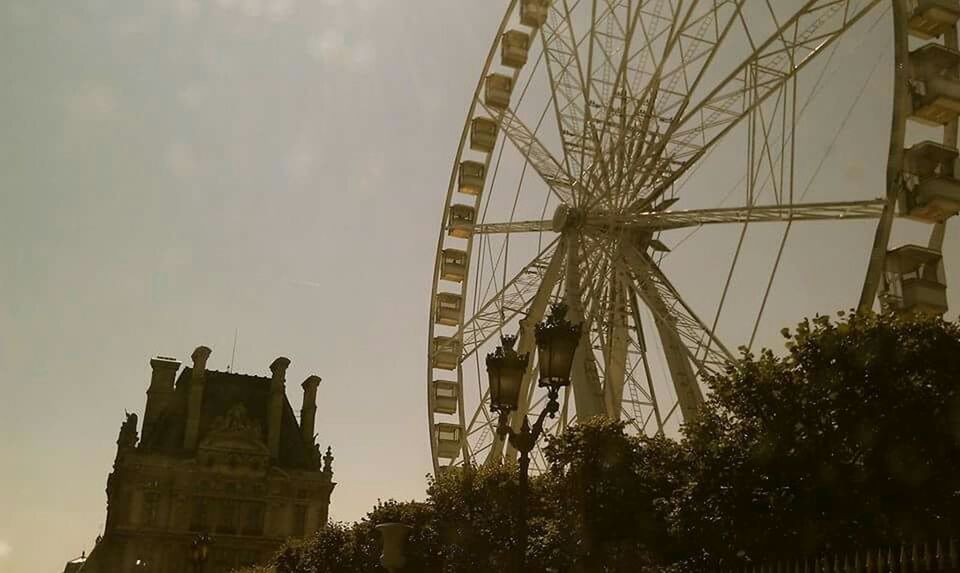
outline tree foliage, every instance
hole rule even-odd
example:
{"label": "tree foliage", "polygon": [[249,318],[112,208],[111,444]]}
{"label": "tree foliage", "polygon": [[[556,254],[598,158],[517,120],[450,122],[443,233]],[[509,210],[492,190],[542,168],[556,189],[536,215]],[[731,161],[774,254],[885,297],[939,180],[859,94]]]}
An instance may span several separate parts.
{"label": "tree foliage", "polygon": [[[785,331],[786,350],[781,356],[765,349],[758,356],[745,351],[723,374],[708,380],[711,391],[698,419],[685,425],[682,441],[628,435],[624,423],[600,418],[583,421],[548,442],[544,451],[550,470],[530,481],[527,572],[627,572],[668,566],[736,565],[835,549],[960,532],[960,326],[937,319],[866,314],[841,315],[836,322],[822,316]],[[304,541],[290,543],[273,560],[278,573],[378,572],[379,541],[374,524],[397,520],[415,526],[409,544],[410,572],[508,571],[516,550],[518,484],[514,464],[490,468],[452,470],[430,480],[425,503],[380,502],[363,520],[351,526],[334,524]]]}
{"label": "tree foliage", "polygon": [[713,558],[726,559],[803,554],[821,550],[958,531],[960,512],[960,330],[956,324],[928,318],[898,318],[891,315],[853,314],[832,322],[827,316],[803,322],[793,331],[785,330],[787,353],[780,357],[767,350],[756,356],[746,353],[722,375],[710,380],[712,392],[700,418],[687,426],[684,446],[690,466],[685,484],[672,496],[670,519],[677,537],[708,552]]}

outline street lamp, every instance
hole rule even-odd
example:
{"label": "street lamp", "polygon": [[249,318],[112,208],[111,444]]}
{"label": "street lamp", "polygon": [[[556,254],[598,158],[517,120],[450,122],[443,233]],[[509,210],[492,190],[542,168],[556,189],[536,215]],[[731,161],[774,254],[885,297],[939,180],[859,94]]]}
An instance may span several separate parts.
{"label": "street lamp", "polygon": [[375,527],[381,534],[383,541],[382,553],[380,559],[381,565],[391,573],[395,573],[403,568],[406,564],[405,548],[408,536],[412,528],[410,526],[400,523],[383,523]]}
{"label": "street lamp", "polygon": [[549,400],[531,428],[525,412],[520,430],[515,432],[510,424],[510,414],[518,409],[523,378],[529,363],[529,353],[519,354],[514,350],[516,336],[501,336],[502,345],[486,357],[491,411],[500,414],[497,432],[500,439],[508,438],[510,445],[520,453],[519,468],[520,502],[518,506],[520,527],[517,558],[519,570],[523,571],[527,544],[527,506],[530,454],[543,431],[543,424],[547,416],[553,418],[559,410],[559,391],[570,384],[570,374],[575,353],[581,337],[581,325],[575,325],[566,319],[567,307],[563,304],[553,304],[547,320],[534,326],[539,358],[539,386],[547,389]]}
{"label": "street lamp", "polygon": [[202,573],[209,554],[209,547],[213,541],[211,537],[207,533],[196,535],[191,544],[191,551],[190,558],[196,573]]}

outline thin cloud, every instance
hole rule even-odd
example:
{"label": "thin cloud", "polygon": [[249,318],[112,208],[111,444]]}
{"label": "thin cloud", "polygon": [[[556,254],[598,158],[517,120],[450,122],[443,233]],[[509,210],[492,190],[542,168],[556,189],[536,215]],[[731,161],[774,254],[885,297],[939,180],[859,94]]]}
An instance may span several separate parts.
{"label": "thin cloud", "polygon": [[8,557],[12,552],[12,547],[7,541],[0,540],[0,559],[4,559]]}

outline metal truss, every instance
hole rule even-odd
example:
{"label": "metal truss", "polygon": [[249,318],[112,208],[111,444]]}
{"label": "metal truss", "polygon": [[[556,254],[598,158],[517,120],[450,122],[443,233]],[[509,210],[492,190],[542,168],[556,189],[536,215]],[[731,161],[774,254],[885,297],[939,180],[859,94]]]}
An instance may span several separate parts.
{"label": "metal truss", "polygon": [[500,128],[517,149],[524,157],[526,161],[540,176],[558,198],[565,204],[572,205],[575,201],[574,196],[579,184],[571,177],[567,171],[530,129],[509,109],[501,110],[490,108],[483,104],[484,109],[498,122]]}
{"label": "metal truss", "polygon": [[557,237],[515,275],[493,296],[483,303],[457,333],[462,342],[462,353],[461,362],[466,360],[481,346],[501,330],[502,325],[522,313],[533,299],[551,268],[557,265],[553,260],[562,257],[562,249],[557,250],[561,238]]}

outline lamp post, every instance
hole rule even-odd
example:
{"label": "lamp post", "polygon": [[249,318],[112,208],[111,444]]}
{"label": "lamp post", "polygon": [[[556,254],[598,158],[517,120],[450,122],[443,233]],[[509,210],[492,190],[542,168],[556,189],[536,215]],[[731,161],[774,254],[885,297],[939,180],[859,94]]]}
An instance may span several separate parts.
{"label": "lamp post", "polygon": [[383,523],[375,527],[381,534],[383,542],[382,552],[380,560],[382,566],[391,573],[395,573],[403,568],[406,564],[405,548],[408,536],[412,528],[410,526],[400,523]]}
{"label": "lamp post", "polygon": [[207,533],[196,535],[191,544],[191,548],[190,557],[195,573],[202,573],[205,567],[209,552],[209,547],[213,541],[211,537]]}
{"label": "lamp post", "polygon": [[510,424],[510,414],[518,409],[523,378],[529,364],[529,353],[519,354],[514,350],[516,336],[501,336],[502,345],[486,357],[491,411],[499,414],[497,433],[501,439],[508,438],[510,445],[520,453],[519,472],[520,500],[518,506],[519,519],[518,552],[517,561],[520,572],[524,569],[528,534],[527,525],[528,478],[530,454],[543,432],[543,425],[547,416],[553,418],[559,410],[559,390],[569,385],[573,358],[581,336],[581,325],[573,325],[566,318],[567,306],[562,304],[553,304],[547,320],[534,326],[539,359],[539,386],[547,389],[548,401],[532,427],[524,412],[520,431],[515,431]]}

